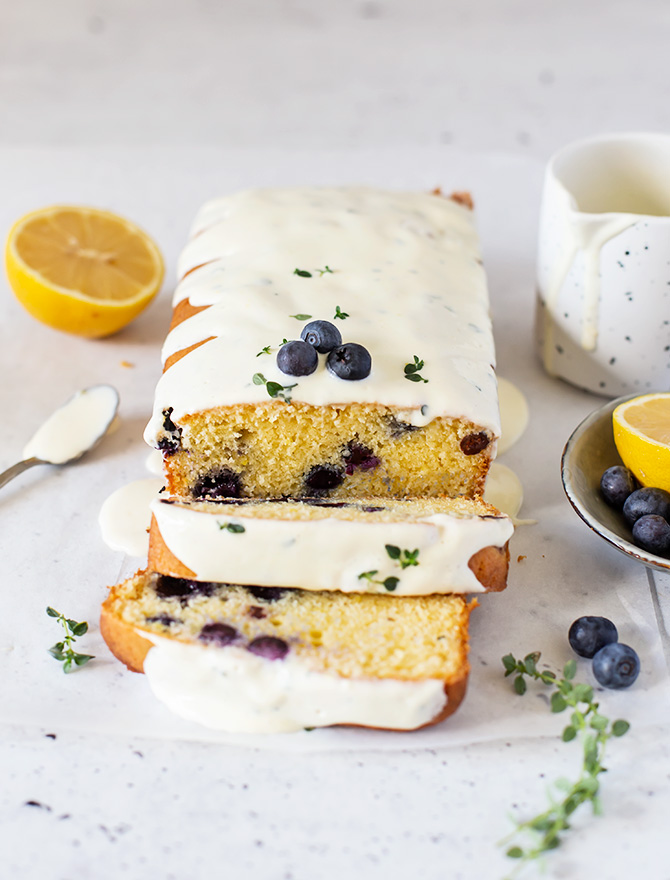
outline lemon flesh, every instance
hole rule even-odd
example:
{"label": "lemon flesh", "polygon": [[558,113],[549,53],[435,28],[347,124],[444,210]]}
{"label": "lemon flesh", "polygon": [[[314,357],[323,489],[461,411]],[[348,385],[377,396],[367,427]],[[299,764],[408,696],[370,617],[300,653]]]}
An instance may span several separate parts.
{"label": "lemon flesh", "polygon": [[164,271],[160,251],[151,238],[133,223],[107,211],[77,206],[55,206],[30,213],[16,222],[10,231],[5,250],[7,276],[11,287],[18,300],[38,320],[59,330],[87,337],[107,336],[123,328],[145,308],[160,289]]}
{"label": "lemon flesh", "polygon": [[643,486],[652,486],[670,491],[670,393],[656,393],[642,396],[622,404],[614,410],[612,419],[615,444],[623,462],[634,474]]}

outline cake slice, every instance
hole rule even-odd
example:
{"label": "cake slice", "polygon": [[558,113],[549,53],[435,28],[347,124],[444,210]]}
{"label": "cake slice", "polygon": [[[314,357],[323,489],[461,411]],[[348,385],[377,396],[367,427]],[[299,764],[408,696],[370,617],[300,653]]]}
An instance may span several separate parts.
{"label": "cake slice", "polygon": [[[162,450],[168,490],[173,495],[200,501],[219,498],[480,496],[500,431],[488,293],[472,211],[463,201],[429,194],[385,191],[366,187],[334,188],[305,187],[246,191],[205,205],[180,260],[172,326],[163,349],[164,371],[156,390],[153,414],[144,436],[149,444]],[[329,325],[326,334],[313,330],[314,321]]]}
{"label": "cake slice", "polygon": [[145,673],[156,696],[179,715],[209,727],[232,732],[267,733],[343,724],[399,730],[412,730],[442,720],[457,708],[465,693],[468,671],[468,619],[472,604],[457,595],[406,598],[377,595],[323,593],[195,582],[145,571],[112,588],[101,613],[101,631],[112,652],[132,670]]}
{"label": "cake slice", "polygon": [[509,559],[507,543],[514,529],[509,518],[484,501],[464,498],[408,499],[371,498],[336,501],[317,499],[278,501],[231,499],[214,502],[182,502],[158,497],[152,505],[148,568],[167,575],[195,580],[320,590],[407,595],[496,591],[505,588]]}

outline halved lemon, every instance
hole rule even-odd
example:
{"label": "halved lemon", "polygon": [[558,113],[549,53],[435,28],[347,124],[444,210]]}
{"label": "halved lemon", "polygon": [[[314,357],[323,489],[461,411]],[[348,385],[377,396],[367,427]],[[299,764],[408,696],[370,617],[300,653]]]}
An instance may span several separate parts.
{"label": "halved lemon", "polygon": [[17,298],[35,318],[56,329],[87,337],[107,336],[123,328],[145,308],[160,289],[164,271],[162,256],[155,242],[141,229],[131,222],[108,211],[87,207],[58,205],[31,212],[17,221],[10,231],[6,245],[6,267],[9,283]]}
{"label": "halved lemon", "polygon": [[635,475],[644,486],[652,486],[670,491],[670,392],[643,395],[621,404],[613,412],[613,430],[616,447],[624,463]]}

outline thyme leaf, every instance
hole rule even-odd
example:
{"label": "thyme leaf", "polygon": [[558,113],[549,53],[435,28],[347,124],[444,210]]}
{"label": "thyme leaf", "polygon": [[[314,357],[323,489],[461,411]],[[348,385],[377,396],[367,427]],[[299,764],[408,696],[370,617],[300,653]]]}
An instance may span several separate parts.
{"label": "thyme leaf", "polygon": [[55,619],[62,625],[65,634],[64,639],[51,647],[48,651],[56,660],[63,663],[63,672],[68,673],[89,662],[95,656],[75,652],[72,647],[76,639],[88,631],[88,622],[78,622],[68,618],[48,605],[46,610],[47,615]]}

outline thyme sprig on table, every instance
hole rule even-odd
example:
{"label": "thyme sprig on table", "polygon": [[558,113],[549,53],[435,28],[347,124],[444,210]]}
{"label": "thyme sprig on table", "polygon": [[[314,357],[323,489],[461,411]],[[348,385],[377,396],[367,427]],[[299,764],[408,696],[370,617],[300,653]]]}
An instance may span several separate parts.
{"label": "thyme sprig on table", "polygon": [[413,357],[413,363],[409,363],[404,366],[404,378],[413,382],[421,382],[428,383],[429,380],[420,375],[420,371],[424,369],[424,361],[415,355]]}
{"label": "thyme sprig on table", "polygon": [[76,653],[72,647],[77,637],[85,634],[88,630],[88,622],[78,622],[74,620],[65,618],[65,616],[50,606],[46,610],[47,615],[56,619],[63,626],[65,634],[63,641],[58,642],[49,649],[49,653],[57,660],[63,663],[63,672],[69,673],[89,662],[95,655]]}
{"label": "thyme sprig on table", "polygon": [[563,797],[551,798],[551,805],[547,810],[526,821],[515,820],[516,828],[502,843],[514,843],[506,849],[507,856],[518,861],[517,869],[548,851],[556,848],[562,843],[562,836],[570,827],[569,818],[582,804],[590,803],[594,814],[599,815],[601,811],[599,775],[606,771],[603,762],[606,744],[610,738],[623,736],[631,726],[624,720],[611,721],[599,711],[599,704],[595,702],[593,688],[585,683],[574,682],[577,668],[575,660],[571,660],[563,667],[563,678],[558,678],[554,672],[537,668],[541,652],[532,652],[520,660],[509,654],[502,658],[506,678],[514,675],[514,690],[521,696],[527,691],[526,677],[553,688],[550,698],[551,712],[559,713],[570,707],[573,711],[562,733],[563,741],[568,742],[580,737],[583,749],[582,765],[577,781],[559,780],[553,786]]}

